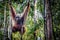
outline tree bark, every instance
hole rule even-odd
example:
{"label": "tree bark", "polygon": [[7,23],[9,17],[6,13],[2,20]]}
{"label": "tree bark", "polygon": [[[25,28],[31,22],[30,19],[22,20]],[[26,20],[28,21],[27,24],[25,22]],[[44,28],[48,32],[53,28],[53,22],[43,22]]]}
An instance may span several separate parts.
{"label": "tree bark", "polygon": [[45,6],[44,5],[45,9],[45,18],[44,16],[45,20],[45,25],[44,23],[45,28],[44,26],[45,32],[45,40],[52,40],[52,21],[51,10],[51,0],[44,0]]}
{"label": "tree bark", "polygon": [[4,36],[3,40],[6,40],[8,36],[7,33],[7,27],[6,23],[7,25],[7,20],[6,9],[6,5],[5,3],[4,10],[4,33],[3,31]]}

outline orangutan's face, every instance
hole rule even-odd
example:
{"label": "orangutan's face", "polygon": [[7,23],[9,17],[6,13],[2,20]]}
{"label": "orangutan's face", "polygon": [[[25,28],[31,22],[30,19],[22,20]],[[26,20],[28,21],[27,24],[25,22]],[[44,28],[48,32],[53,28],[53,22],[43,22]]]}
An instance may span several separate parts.
{"label": "orangutan's face", "polygon": [[17,16],[16,15],[15,20],[18,25],[22,25],[23,24],[23,20],[25,20],[19,16]]}

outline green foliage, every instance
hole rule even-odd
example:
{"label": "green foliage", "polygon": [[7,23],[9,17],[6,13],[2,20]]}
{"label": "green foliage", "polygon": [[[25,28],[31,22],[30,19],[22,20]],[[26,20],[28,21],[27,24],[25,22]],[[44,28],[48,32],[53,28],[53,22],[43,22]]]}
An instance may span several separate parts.
{"label": "green foliage", "polygon": [[[54,37],[56,37],[56,40],[59,40],[60,39],[59,33],[60,33],[60,0],[51,1],[51,8],[52,8],[53,28],[54,29],[54,34],[56,35]],[[58,35],[58,36],[57,35]],[[58,38],[58,39],[57,38]]]}
{"label": "green foliage", "polygon": [[3,33],[0,29],[0,40],[3,40]]}

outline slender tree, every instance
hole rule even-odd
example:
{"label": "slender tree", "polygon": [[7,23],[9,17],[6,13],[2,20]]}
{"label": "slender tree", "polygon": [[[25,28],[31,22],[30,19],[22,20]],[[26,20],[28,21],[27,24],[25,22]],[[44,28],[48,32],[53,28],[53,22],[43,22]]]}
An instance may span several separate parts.
{"label": "slender tree", "polygon": [[[36,19],[37,15],[36,16],[37,12],[36,14],[37,7],[36,9],[37,5],[37,0],[34,0],[34,24],[36,24],[37,18]],[[36,33],[36,27],[34,30],[34,40],[37,40]]]}
{"label": "slender tree", "polygon": [[3,40],[6,40],[7,38],[7,24],[6,26],[7,21],[5,20],[7,20],[6,13],[6,4],[5,2],[4,11],[4,30],[3,34],[4,32],[4,36]]}
{"label": "slender tree", "polygon": [[44,0],[44,4],[45,10],[45,18],[44,16],[45,20],[45,29],[44,27],[45,31],[45,39],[48,40],[52,40],[52,21],[51,10],[51,0]]}

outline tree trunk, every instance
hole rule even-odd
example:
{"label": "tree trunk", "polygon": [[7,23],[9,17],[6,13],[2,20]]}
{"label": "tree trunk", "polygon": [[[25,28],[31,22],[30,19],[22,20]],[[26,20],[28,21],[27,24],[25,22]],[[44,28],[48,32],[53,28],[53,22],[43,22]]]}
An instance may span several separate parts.
{"label": "tree trunk", "polygon": [[51,10],[51,0],[44,0],[45,6],[44,5],[45,9],[45,25],[44,23],[45,29],[44,27],[45,31],[45,40],[52,40],[52,21]]}
{"label": "tree trunk", "polygon": [[6,5],[5,3],[4,12],[4,30],[3,34],[4,32],[4,36],[3,40],[6,40],[8,35],[7,34],[7,24],[6,26],[7,22],[6,11]]}
{"label": "tree trunk", "polygon": [[[9,11],[9,23],[8,23],[9,25],[8,25],[8,38],[9,40],[12,40],[12,18],[11,18],[11,12]],[[10,9],[9,9],[10,10]]]}
{"label": "tree trunk", "polygon": [[[37,14],[36,16],[37,12],[36,14],[37,7],[36,9],[37,5],[37,0],[34,0],[34,24],[36,24],[37,18]],[[36,28],[35,28],[34,32],[33,36],[34,34],[34,40],[37,40],[36,34],[35,30],[36,32]]]}

